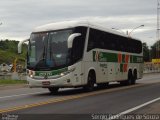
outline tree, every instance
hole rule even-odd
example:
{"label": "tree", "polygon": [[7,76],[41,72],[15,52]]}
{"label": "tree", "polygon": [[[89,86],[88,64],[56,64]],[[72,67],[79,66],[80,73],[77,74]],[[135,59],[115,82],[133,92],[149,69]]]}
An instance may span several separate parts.
{"label": "tree", "polygon": [[[154,43],[152,47],[151,45],[151,58],[155,59],[160,58],[160,41],[158,41]],[[158,47],[159,47],[159,48],[158,49]]]}
{"label": "tree", "polygon": [[17,48],[19,41],[11,40],[5,39],[7,40],[1,40],[0,43],[0,64],[4,63],[11,64],[17,57],[18,61],[19,62],[25,64],[26,55],[27,51],[27,44],[24,44],[22,48],[23,50],[23,54],[21,54],[19,55],[17,51]]}
{"label": "tree", "polygon": [[149,62],[150,60],[150,53],[149,55],[150,51],[149,48],[147,44],[148,43],[142,43],[143,45],[143,56],[144,62]]}

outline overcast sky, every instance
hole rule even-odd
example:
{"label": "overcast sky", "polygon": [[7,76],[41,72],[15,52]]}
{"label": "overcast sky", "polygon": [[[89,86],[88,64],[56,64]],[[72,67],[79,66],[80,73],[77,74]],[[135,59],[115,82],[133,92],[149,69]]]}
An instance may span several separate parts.
{"label": "overcast sky", "polygon": [[108,28],[113,28],[120,29],[120,32],[130,31],[134,28],[143,24],[146,25],[132,32],[131,36],[141,39],[143,42],[147,42],[148,45],[152,45],[156,40],[156,35],[157,13],[157,0],[0,0],[0,22],[2,22],[2,25],[0,25],[0,39],[22,40],[23,39],[29,38],[30,34],[35,27],[49,23],[67,20],[80,19],[91,19],[96,22]]}

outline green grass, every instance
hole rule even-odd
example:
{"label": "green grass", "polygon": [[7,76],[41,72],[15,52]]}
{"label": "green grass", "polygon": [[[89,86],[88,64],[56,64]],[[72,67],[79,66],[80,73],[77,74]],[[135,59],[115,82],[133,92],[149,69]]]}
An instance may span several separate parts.
{"label": "green grass", "polygon": [[15,84],[26,84],[28,82],[25,80],[0,80],[0,85],[4,85]]}
{"label": "green grass", "polygon": [[17,58],[18,59],[17,61],[19,64],[19,62],[24,64],[25,62],[25,55],[22,54],[20,55],[16,53],[11,51],[3,50],[0,49],[0,61],[1,65],[3,63],[11,63],[9,64],[13,63],[13,61]]}

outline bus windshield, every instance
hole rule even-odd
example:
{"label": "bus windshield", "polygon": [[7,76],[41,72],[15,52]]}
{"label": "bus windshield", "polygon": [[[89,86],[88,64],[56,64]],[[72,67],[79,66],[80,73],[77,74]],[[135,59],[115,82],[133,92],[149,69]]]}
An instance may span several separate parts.
{"label": "bus windshield", "polygon": [[67,46],[67,40],[69,36],[73,33],[73,29],[67,29],[69,30],[64,30],[48,32],[38,33],[33,33],[31,34],[29,47],[28,54],[27,66],[31,69],[43,70],[47,69],[46,70],[50,69],[64,67],[71,63],[69,62],[71,61],[69,57],[70,55],[69,56],[70,51]]}

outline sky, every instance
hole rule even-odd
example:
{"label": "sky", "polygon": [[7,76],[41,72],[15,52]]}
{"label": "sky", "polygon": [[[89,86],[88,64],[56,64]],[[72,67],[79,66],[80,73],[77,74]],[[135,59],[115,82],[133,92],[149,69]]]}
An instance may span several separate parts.
{"label": "sky", "polygon": [[[118,31],[126,34],[127,31],[131,33],[131,36],[139,39],[143,42],[146,42],[149,46],[153,45],[156,41],[157,19],[157,0],[0,0],[0,23],[2,23],[0,26],[0,39],[21,40],[27,39],[30,35],[34,28],[49,23],[62,21],[69,20],[84,19],[91,20],[105,27],[110,29],[114,28]],[[132,30],[140,25],[144,25],[144,27],[137,28],[132,32]]]}

